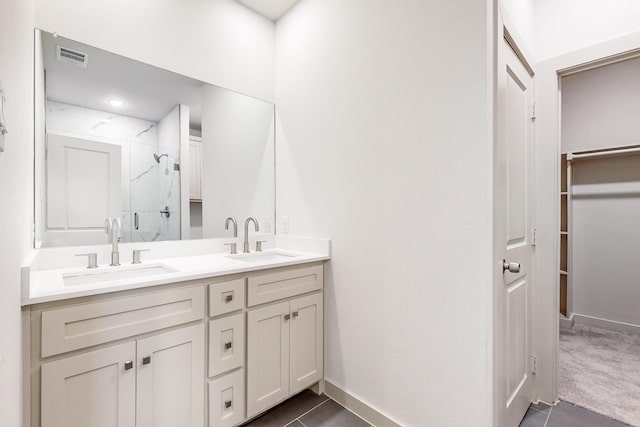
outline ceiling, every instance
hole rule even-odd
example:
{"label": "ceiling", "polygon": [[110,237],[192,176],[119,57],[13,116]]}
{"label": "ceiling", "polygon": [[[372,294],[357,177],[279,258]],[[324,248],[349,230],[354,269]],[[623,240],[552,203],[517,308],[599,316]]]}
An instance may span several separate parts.
{"label": "ceiling", "polygon": [[[42,41],[46,74],[46,83],[47,99],[78,106],[158,122],[179,104],[184,104],[190,106],[190,128],[200,130],[202,103],[201,89],[204,83],[199,81],[61,37],[54,38],[51,33],[42,32]],[[87,68],[56,60],[56,44],[88,54]],[[122,101],[122,106],[114,107],[108,102],[113,99]]]}
{"label": "ceiling", "polygon": [[236,0],[240,3],[273,21],[277,21],[281,17],[296,4],[300,0]]}

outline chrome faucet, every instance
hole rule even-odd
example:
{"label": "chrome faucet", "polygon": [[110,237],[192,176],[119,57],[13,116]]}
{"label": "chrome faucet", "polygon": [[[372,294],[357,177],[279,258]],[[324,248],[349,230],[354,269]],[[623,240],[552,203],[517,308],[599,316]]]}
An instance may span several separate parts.
{"label": "chrome faucet", "polygon": [[122,226],[120,217],[112,218],[106,218],[105,228],[105,232],[110,235],[111,243],[112,245],[111,262],[110,266],[120,266],[119,260],[118,243],[122,236]]}
{"label": "chrome faucet", "polygon": [[248,237],[249,233],[248,227],[250,222],[253,222],[255,227],[255,231],[259,231],[259,227],[258,222],[254,217],[251,217],[247,218],[244,224],[244,246],[243,253],[248,253],[250,252],[249,247],[249,241]]}
{"label": "chrome faucet", "polygon": [[232,217],[228,217],[226,220],[225,225],[225,229],[228,230],[229,228],[229,224],[230,222],[233,223],[233,237],[237,237],[237,223],[236,219]]}
{"label": "chrome faucet", "polygon": [[[225,229],[228,230],[229,228],[229,223],[233,223],[233,237],[237,237],[237,221],[232,217],[228,217],[226,220],[225,225]],[[225,243],[225,245],[229,245],[230,247],[230,253],[232,254],[236,254],[237,252],[237,245],[235,241],[231,243]]]}

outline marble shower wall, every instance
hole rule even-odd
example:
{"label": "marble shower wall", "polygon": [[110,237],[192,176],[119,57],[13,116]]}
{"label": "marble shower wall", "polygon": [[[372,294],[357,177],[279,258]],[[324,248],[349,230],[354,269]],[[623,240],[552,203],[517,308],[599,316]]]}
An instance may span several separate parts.
{"label": "marble shower wall", "polygon": [[[179,138],[173,143],[165,136],[160,146],[159,123],[47,100],[47,109],[46,122],[47,132],[72,137],[119,145],[122,153],[122,206],[123,242],[180,239],[180,173],[172,166],[179,160]],[[169,158],[163,157],[158,165],[153,156],[161,153],[169,153]],[[134,229],[134,212],[139,214],[139,230]],[[169,218],[159,212],[169,205],[171,213]]]}

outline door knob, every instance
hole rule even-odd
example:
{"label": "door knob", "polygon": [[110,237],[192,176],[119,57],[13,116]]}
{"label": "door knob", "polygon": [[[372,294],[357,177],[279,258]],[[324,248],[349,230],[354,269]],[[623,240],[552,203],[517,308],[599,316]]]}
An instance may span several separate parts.
{"label": "door knob", "polygon": [[512,273],[519,273],[521,268],[520,264],[519,263],[511,262],[507,262],[507,261],[503,259],[503,272],[508,271]]}

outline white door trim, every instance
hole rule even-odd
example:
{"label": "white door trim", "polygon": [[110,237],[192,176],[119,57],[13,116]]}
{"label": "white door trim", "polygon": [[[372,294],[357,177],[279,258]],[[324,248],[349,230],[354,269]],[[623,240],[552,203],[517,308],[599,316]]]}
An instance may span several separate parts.
{"label": "white door trim", "polygon": [[635,57],[640,55],[640,31],[628,35],[542,61],[537,64],[536,100],[537,104],[535,143],[536,147],[536,183],[537,251],[536,268],[537,285],[534,291],[534,311],[537,315],[534,321],[534,350],[537,356],[537,373],[536,388],[534,392],[535,399],[551,403],[559,399],[558,378],[559,316],[559,242],[560,216],[559,212],[560,130],[560,77],[573,73]]}

